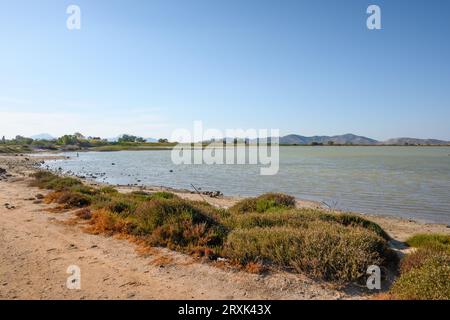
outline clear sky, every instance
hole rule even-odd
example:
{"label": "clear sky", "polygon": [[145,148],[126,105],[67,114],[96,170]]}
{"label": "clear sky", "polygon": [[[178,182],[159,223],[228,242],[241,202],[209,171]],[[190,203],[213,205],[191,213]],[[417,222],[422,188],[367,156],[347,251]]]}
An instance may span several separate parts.
{"label": "clear sky", "polygon": [[[148,137],[169,137],[175,128],[192,128],[194,120],[202,120],[205,127],[221,129],[234,128],[279,128],[282,134],[323,135],[353,133],[379,139],[407,136],[450,140],[450,0],[370,0],[321,1],[315,0],[244,0],[145,0],[140,1],[98,0],[0,0],[0,136],[31,135],[45,132],[55,135],[80,131],[85,134],[112,137],[122,133],[130,133]],[[366,10],[369,4],[379,4],[382,14],[382,30],[368,30],[366,26]],[[66,7],[75,3],[81,7],[81,31],[69,31],[66,27]]]}

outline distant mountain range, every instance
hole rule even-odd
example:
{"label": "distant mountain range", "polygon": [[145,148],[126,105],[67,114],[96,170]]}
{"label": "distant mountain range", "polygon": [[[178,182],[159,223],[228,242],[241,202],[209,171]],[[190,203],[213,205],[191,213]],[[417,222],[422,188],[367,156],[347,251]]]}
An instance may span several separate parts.
{"label": "distant mountain range", "polygon": [[[107,138],[105,139],[109,142],[117,142],[118,140],[121,136],[117,136],[119,137]],[[147,142],[151,142],[153,143],[158,142],[158,139],[152,138],[145,138],[143,139]]]}
{"label": "distant mountain range", "polygon": [[41,134],[34,135],[29,138],[32,138],[34,140],[52,140],[57,139],[51,135],[46,133],[43,133]]}
{"label": "distant mountain range", "polygon": [[331,136],[315,136],[309,137],[291,134],[286,136],[280,137],[279,144],[292,145],[307,145],[316,143],[319,144],[342,144],[365,145],[450,145],[450,141],[446,141],[434,139],[399,138],[391,139],[384,141],[379,141],[367,137],[350,134]]}
{"label": "distant mountain range", "polygon": [[[301,145],[322,144],[326,145],[330,144],[343,145],[347,144],[358,145],[450,145],[450,141],[447,141],[435,139],[423,139],[403,137],[401,138],[395,138],[384,141],[379,141],[370,138],[349,133],[349,134],[330,136],[305,136],[293,134],[283,136],[279,138],[279,143],[286,145]],[[43,134],[34,135],[29,138],[36,140],[53,140],[57,138],[47,133],[41,133]],[[158,142],[158,140],[154,138],[144,138],[148,142]],[[105,139],[110,142],[116,142],[119,137],[112,138]]]}
{"label": "distant mountain range", "polygon": [[316,136],[308,137],[299,135],[295,135],[291,134],[293,135],[288,135],[280,138],[280,144],[307,144],[318,143],[327,144],[331,142],[335,144],[355,144],[374,145],[378,143],[378,141],[367,137],[359,136],[352,134],[348,134],[332,136]]}
{"label": "distant mountain range", "polygon": [[382,144],[389,145],[404,145],[408,144],[413,145],[450,145],[450,141],[446,141],[434,139],[426,139],[406,138],[394,138],[383,142]]}

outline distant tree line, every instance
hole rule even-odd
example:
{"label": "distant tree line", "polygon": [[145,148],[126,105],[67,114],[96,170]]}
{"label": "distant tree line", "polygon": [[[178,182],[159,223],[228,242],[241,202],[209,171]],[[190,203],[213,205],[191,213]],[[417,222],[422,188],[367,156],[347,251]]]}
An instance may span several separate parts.
{"label": "distant tree line", "polygon": [[[7,139],[3,135],[0,143],[7,145],[22,145],[31,146],[36,148],[49,149],[57,149],[61,147],[87,148],[118,144],[141,143],[146,143],[145,138],[127,134],[120,136],[116,142],[111,142],[100,137],[94,137],[90,136],[86,137],[82,134],[77,132],[71,135],[64,135],[58,138],[52,139],[34,139],[18,135],[13,139]],[[168,139],[159,139],[157,143],[169,143]]]}

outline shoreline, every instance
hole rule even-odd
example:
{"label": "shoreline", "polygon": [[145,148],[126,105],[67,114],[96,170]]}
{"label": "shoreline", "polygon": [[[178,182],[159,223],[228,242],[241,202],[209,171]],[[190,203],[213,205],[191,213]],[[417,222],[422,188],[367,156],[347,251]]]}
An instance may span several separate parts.
{"label": "shoreline", "polygon": [[[331,212],[345,212],[358,215],[368,219],[378,224],[391,234],[394,240],[403,241],[409,236],[415,233],[423,233],[434,232],[446,234],[450,234],[450,224],[437,223],[420,220],[413,218],[398,217],[393,215],[387,215],[348,211],[327,208],[321,202],[296,198],[296,207],[303,208],[319,209]],[[118,191],[126,193],[139,190],[152,192],[163,191],[171,192],[185,199],[189,200],[206,201],[212,205],[221,208],[226,208],[230,207],[239,201],[251,197],[247,197],[223,195],[217,197],[185,189],[181,189],[164,186],[137,186],[113,184],[105,183],[87,178],[82,178],[72,175],[84,183],[91,186],[110,186],[115,187]],[[28,175],[38,170],[48,170],[38,166],[44,162],[42,161],[64,159],[68,157],[56,154],[54,155],[41,155],[35,154],[31,155],[27,154],[19,155],[0,155],[0,167],[8,166],[14,172]],[[57,174],[59,172],[50,171]]]}
{"label": "shoreline", "polygon": [[[336,287],[333,283],[313,279],[303,274],[295,274],[280,270],[271,270],[263,274],[257,274],[231,266],[224,262],[198,258],[165,248],[153,247],[143,247],[138,243],[129,242],[127,238],[86,233],[87,222],[74,219],[74,210],[54,211],[55,205],[36,200],[38,194],[46,195],[49,191],[29,186],[29,174],[38,170],[36,164],[47,159],[54,159],[56,156],[31,158],[24,156],[0,156],[0,168],[6,169],[6,173],[0,173],[0,256],[0,299],[215,299],[223,300],[236,299],[372,299],[375,295],[359,285],[349,285],[345,287]],[[400,256],[412,251],[402,241],[416,233],[441,233],[450,234],[450,228],[437,224],[424,224],[399,218],[362,215],[363,217],[380,225],[392,238],[389,244]],[[182,190],[164,189],[157,187],[148,191],[168,190],[188,200],[205,200],[214,205],[228,207],[242,198],[225,197],[213,198]],[[79,265],[86,280],[81,291],[68,290],[64,287],[67,265]],[[117,190],[129,193],[142,188],[125,186]],[[297,200],[297,206],[309,205]]]}
{"label": "shoreline", "polygon": [[[410,197],[406,199],[407,201],[411,200],[411,207],[407,208],[402,208],[401,201],[405,200],[401,197],[394,202],[386,205],[382,201],[375,205],[371,205],[371,202],[378,201],[372,197],[368,199],[369,203],[365,203],[365,198],[360,203],[357,192],[351,192],[356,196],[348,198],[346,203],[343,202],[341,207],[336,207],[333,203],[334,198],[332,198],[302,190],[304,194],[292,195],[289,190],[283,187],[283,191],[278,191],[294,196],[301,206],[304,207],[360,214],[364,216],[370,216],[409,220],[424,224],[441,224],[450,226],[449,213],[445,211],[439,211],[442,206],[435,212],[432,206],[430,211],[426,211],[426,206],[415,205],[414,199]],[[151,181],[142,182],[143,178],[139,178],[139,173],[134,172],[133,178],[122,180],[123,184],[112,182],[107,182],[107,177],[104,168],[96,168],[91,170],[97,170],[95,174],[91,172],[76,173],[71,171],[58,171],[56,166],[49,162],[46,168],[42,167],[42,169],[52,171],[53,173],[65,175],[80,179],[90,184],[108,185],[124,189],[128,187],[135,187],[143,189],[167,191],[181,193],[193,193],[193,188],[187,187],[187,184],[174,183],[170,183],[170,176],[160,180],[155,184]],[[247,198],[257,197],[263,193],[272,191],[272,188],[266,188],[255,192],[250,185],[247,189],[237,191],[232,188],[226,188],[230,185],[225,184],[221,185],[216,185],[208,189],[204,189],[209,193],[224,192],[228,198],[241,200]],[[70,156],[62,156],[63,159],[77,161],[74,155],[77,152],[71,152]],[[427,197],[432,196],[428,194],[424,194],[424,201],[429,201]],[[378,190],[379,195],[384,194],[385,189]],[[94,152],[93,150],[85,150],[81,153]],[[110,175],[108,178],[114,178],[119,176]],[[33,157],[40,157],[36,153]],[[174,169],[172,166],[166,170]],[[51,154],[57,156],[58,153]],[[52,160],[52,156],[50,158],[46,160]],[[126,152],[131,150],[122,150]]]}

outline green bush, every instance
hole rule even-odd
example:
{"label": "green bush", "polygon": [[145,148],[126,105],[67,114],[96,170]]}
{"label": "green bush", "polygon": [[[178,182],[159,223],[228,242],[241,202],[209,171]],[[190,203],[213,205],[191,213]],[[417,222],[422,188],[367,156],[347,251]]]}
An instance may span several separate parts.
{"label": "green bush", "polygon": [[104,206],[104,208],[112,212],[122,214],[129,214],[133,213],[137,206],[137,202],[125,198],[119,199],[121,198],[114,198],[116,199],[112,199],[109,203]]}
{"label": "green bush", "polygon": [[409,238],[406,242],[409,245],[413,247],[419,248],[428,247],[433,247],[446,249],[450,249],[450,235],[438,234],[418,234]]}
{"label": "green bush", "polygon": [[179,199],[157,199],[141,203],[137,208],[135,212],[135,216],[138,220],[143,231],[151,232],[157,227],[158,227],[171,222],[176,221],[188,220],[194,223],[203,223],[214,224],[212,218],[204,214],[187,201]]}
{"label": "green bush", "polygon": [[48,172],[39,172],[34,175],[33,185],[43,188],[56,190],[46,197],[46,201],[65,204],[67,208],[77,207],[86,209],[78,212],[78,216],[91,222],[91,231],[95,233],[121,233],[139,237],[151,245],[164,246],[185,252],[203,252],[203,255],[222,255],[242,264],[259,265],[269,264],[297,272],[302,272],[318,278],[340,282],[355,281],[363,277],[368,266],[372,264],[381,265],[392,258],[386,241],[389,237],[379,226],[359,216],[347,214],[337,214],[315,209],[295,209],[295,198],[287,195],[272,193],[241,201],[229,209],[219,209],[205,202],[185,200],[169,192],[148,193],[142,190],[124,194],[111,187],[95,188],[87,186],[76,179],[58,176]]}
{"label": "green bush", "polygon": [[155,192],[157,193],[152,193],[151,196],[155,199],[175,199],[175,198],[179,199],[179,197],[172,193],[168,192]]}
{"label": "green bush", "polygon": [[401,274],[407,273],[413,269],[421,267],[431,260],[438,261],[445,263],[450,260],[450,252],[444,249],[440,248],[433,247],[423,247],[418,249],[412,253],[405,256],[402,260],[400,264],[400,270]]}
{"label": "green bush", "polygon": [[450,263],[447,259],[446,263],[441,259],[432,258],[420,267],[413,268],[398,278],[392,287],[391,292],[396,299],[419,300],[450,300]]}
{"label": "green bush", "polygon": [[69,177],[60,177],[56,175],[49,172],[44,171],[40,171],[31,175],[34,177],[34,181],[30,184],[40,188],[49,189],[57,191],[68,189],[75,186],[81,186],[82,182],[77,179]]}
{"label": "green bush", "polygon": [[80,208],[88,206],[91,204],[91,198],[83,194],[71,191],[62,191],[60,192],[56,192],[57,196],[56,201],[59,204],[64,204],[66,208]]}
{"label": "green bush", "polygon": [[373,264],[382,265],[388,250],[386,241],[370,231],[360,228],[351,228],[328,222],[314,221],[302,229],[289,227],[256,228],[248,229],[235,229],[228,236],[224,251],[225,255],[243,264],[247,264],[251,262],[268,263],[306,273],[319,278],[341,282],[357,280],[364,276],[368,266]]}
{"label": "green bush", "polygon": [[217,246],[221,244],[226,234],[226,230],[211,216],[206,212],[189,201],[178,199],[155,199],[140,204],[136,209],[134,217],[137,227],[137,232],[144,235],[150,235],[149,240],[152,244],[173,247],[186,247]]}
{"label": "green bush", "polygon": [[384,239],[389,240],[390,238],[384,230],[377,224],[356,215],[335,213],[329,213],[322,210],[301,208],[299,209],[281,210],[275,214],[273,212],[265,213],[248,213],[244,215],[236,214],[230,215],[223,219],[224,224],[232,228],[242,228],[246,229],[256,227],[269,227],[280,226],[303,227],[308,223],[314,221],[321,221],[332,222],[351,227],[361,227],[373,232]]}
{"label": "green bush", "polygon": [[99,189],[100,194],[101,193],[106,194],[116,194],[118,193],[117,189],[114,188],[110,186],[105,186]]}
{"label": "green bush", "polygon": [[450,299],[450,236],[439,234],[418,234],[408,239],[407,243],[411,246],[418,248],[403,258],[400,265],[400,276],[395,282],[390,291],[391,295],[397,299],[422,300],[433,300]]}
{"label": "green bush", "polygon": [[391,239],[389,235],[377,224],[373,222],[363,218],[357,215],[345,213],[339,213],[335,214],[322,214],[322,220],[329,220],[334,221],[345,226],[361,227],[372,231],[381,237],[387,240]]}
{"label": "green bush", "polygon": [[98,192],[98,190],[92,187],[87,186],[82,184],[75,184],[74,186],[70,187],[70,191],[76,192],[87,195],[93,196],[97,194]]}
{"label": "green bush", "polygon": [[279,193],[267,193],[255,198],[251,198],[245,199],[240,201],[230,208],[230,211],[236,213],[243,213],[258,212],[263,213],[271,210],[284,209],[295,208],[295,198],[291,196]]}

